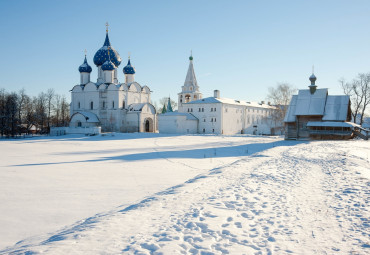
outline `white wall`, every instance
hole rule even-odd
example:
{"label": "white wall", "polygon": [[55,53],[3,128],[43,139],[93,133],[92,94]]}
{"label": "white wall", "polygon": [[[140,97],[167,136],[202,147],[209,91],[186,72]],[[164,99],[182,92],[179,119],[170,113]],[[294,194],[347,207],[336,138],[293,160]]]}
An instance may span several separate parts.
{"label": "white wall", "polygon": [[186,119],[186,116],[172,115],[165,115],[159,114],[158,117],[158,129],[160,133],[175,134],[196,134],[197,132],[197,120],[190,120]]}

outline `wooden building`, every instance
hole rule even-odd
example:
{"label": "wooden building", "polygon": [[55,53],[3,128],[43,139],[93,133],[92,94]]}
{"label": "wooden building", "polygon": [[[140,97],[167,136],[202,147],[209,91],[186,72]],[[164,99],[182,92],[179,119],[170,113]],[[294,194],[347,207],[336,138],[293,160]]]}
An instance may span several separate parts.
{"label": "wooden building", "polygon": [[328,95],[328,89],[317,89],[315,82],[317,78],[312,74],[309,79],[311,82],[309,89],[299,90],[298,95],[293,95],[284,120],[285,126],[285,139],[304,140],[331,139],[349,139],[355,136],[358,131],[359,126],[354,123],[351,123],[351,104],[349,96],[344,95],[332,96]]}

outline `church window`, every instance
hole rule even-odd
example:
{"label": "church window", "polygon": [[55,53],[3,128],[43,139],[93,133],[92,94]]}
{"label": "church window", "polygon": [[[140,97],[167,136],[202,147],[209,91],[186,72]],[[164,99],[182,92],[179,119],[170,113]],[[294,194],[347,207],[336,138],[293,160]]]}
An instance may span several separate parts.
{"label": "church window", "polygon": [[205,133],[205,128],[203,128],[203,133]]}
{"label": "church window", "polygon": [[204,112],[204,108],[202,108],[202,112]]}
{"label": "church window", "polygon": [[213,134],[214,133],[214,129],[212,129]]}
{"label": "church window", "polygon": [[214,118],[214,122],[216,122],[216,118]]}
{"label": "church window", "polygon": [[113,110],[115,106],[115,102],[113,101],[112,101],[112,108]]}
{"label": "church window", "polygon": [[211,112],[213,112],[213,108],[211,108]]}
{"label": "church window", "polygon": [[215,113],[216,112],[216,108],[214,108]]}
{"label": "church window", "polygon": [[207,119],[203,118],[203,122],[206,122],[206,120]]}
{"label": "church window", "polygon": [[185,95],[185,103],[191,102],[190,101],[190,97],[191,99],[190,95]]}
{"label": "church window", "polygon": [[93,101],[91,101],[90,104],[90,109],[93,110]]}
{"label": "church window", "polygon": [[180,99],[180,103],[182,103],[182,99]]}
{"label": "church window", "polygon": [[201,112],[201,108],[199,108],[199,112]]}
{"label": "church window", "polygon": [[80,102],[78,102],[78,109],[80,109]]}
{"label": "church window", "polygon": [[191,112],[193,112],[193,109],[191,107]]}
{"label": "church window", "polygon": [[189,113],[190,111],[189,107],[188,109],[187,109]]}
{"label": "church window", "polygon": [[213,118],[211,118],[211,122],[213,122]]}
{"label": "church window", "polygon": [[103,107],[101,108],[105,109],[105,101],[103,101]]}
{"label": "church window", "polygon": [[125,100],[123,100],[122,105],[123,110],[125,107]]}

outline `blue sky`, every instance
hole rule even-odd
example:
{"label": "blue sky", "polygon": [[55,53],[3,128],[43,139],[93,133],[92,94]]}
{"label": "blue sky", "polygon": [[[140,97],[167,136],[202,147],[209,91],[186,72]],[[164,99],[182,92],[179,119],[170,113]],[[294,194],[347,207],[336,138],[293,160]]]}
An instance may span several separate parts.
{"label": "blue sky", "polygon": [[119,67],[119,81],[124,82],[122,69],[126,63],[128,52],[131,52],[131,60],[136,69],[136,81],[143,85],[148,85],[153,92],[152,99],[156,101],[165,96],[176,98],[185,79],[190,51],[193,50],[195,72],[203,97],[212,96],[214,89],[220,89],[222,97],[253,101],[265,100],[268,88],[280,82],[287,82],[298,88],[306,88],[309,84],[309,78],[313,64],[319,88],[329,88],[329,94],[342,94],[338,81],[342,77],[351,79],[361,72],[370,72],[370,0],[345,1],[337,0],[283,1],[216,1],[84,1],[0,1],[0,24],[1,34],[0,87],[10,91],[17,91],[24,87],[29,95],[35,95],[50,88],[70,98],[69,90],[79,82],[78,66],[82,64],[86,48],[89,65],[93,66],[92,80],[96,80],[96,68],[92,60],[95,53],[103,44],[105,36],[105,23],[109,22],[109,34],[111,43],[124,60]]}

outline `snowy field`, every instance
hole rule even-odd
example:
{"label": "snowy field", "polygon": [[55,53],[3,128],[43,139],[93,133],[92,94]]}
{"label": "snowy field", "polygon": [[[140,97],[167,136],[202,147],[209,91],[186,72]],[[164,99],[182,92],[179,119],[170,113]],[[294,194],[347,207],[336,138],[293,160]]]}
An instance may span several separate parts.
{"label": "snowy field", "polygon": [[158,134],[117,134],[113,136],[99,136],[93,137],[77,136],[45,137],[20,140],[0,140],[0,254],[344,254],[370,254],[370,141],[323,141],[307,142],[285,141],[280,138],[240,136],[169,136]]}

